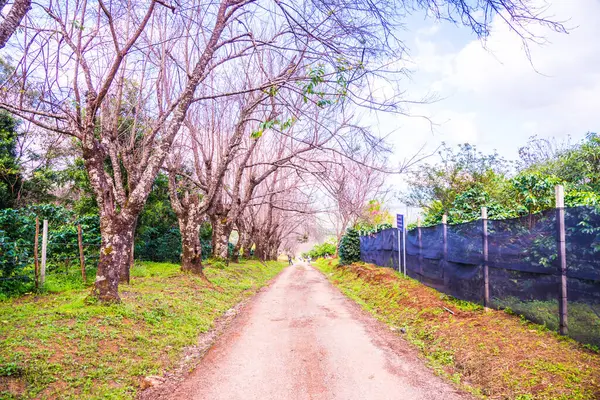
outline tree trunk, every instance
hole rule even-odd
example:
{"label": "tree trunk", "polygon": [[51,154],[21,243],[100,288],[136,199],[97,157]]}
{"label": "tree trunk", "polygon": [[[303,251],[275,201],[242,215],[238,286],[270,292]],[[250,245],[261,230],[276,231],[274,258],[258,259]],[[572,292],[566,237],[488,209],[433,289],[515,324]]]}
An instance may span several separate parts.
{"label": "tree trunk", "polygon": [[225,223],[218,217],[214,218],[211,218],[211,220],[213,231],[212,235],[213,253],[213,257],[224,260],[228,259],[228,248],[229,238],[232,228]]}
{"label": "tree trunk", "polygon": [[233,249],[232,258],[231,256],[231,261],[235,263],[239,263],[239,260],[240,250],[242,246],[242,238],[244,234],[240,231],[238,229],[238,240]]}
{"label": "tree trunk", "polygon": [[266,252],[265,245],[263,242],[262,244],[260,240],[256,242],[256,243],[254,255],[258,260],[265,261],[266,259]]}
{"label": "tree trunk", "polygon": [[115,217],[101,215],[101,246],[95,284],[93,293],[101,302],[120,302],[120,298],[118,292],[118,285],[123,272],[129,270],[130,260],[135,226],[134,219],[127,216],[121,216]]}
{"label": "tree trunk", "polygon": [[246,233],[243,234],[243,239],[241,243],[241,248],[243,252],[243,256],[247,259],[250,258],[251,254],[250,255],[252,244],[252,240],[250,235]]}
{"label": "tree trunk", "polygon": [[194,221],[188,220],[179,222],[181,234],[182,246],[182,271],[186,272],[190,272],[194,274],[203,275],[201,244],[199,233],[200,229],[200,225]]}
{"label": "tree trunk", "polygon": [[272,260],[277,260],[278,256],[278,252],[279,246],[275,245],[272,245],[270,251],[270,255],[269,259]]}
{"label": "tree trunk", "polygon": [[130,271],[134,263],[134,245],[135,233],[137,226],[137,216],[133,225],[133,232],[131,240],[130,249],[128,260],[127,264],[122,265],[121,270],[119,282],[124,283],[130,284]]}
{"label": "tree trunk", "polygon": [[0,25],[0,49],[4,48],[7,42],[18,27],[24,17],[31,8],[32,0],[15,0],[11,8],[6,16]]}

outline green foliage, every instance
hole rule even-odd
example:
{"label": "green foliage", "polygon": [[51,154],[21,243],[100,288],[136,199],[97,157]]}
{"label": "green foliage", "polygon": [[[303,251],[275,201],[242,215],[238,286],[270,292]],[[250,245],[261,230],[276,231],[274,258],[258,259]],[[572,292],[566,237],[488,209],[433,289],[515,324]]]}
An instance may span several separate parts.
{"label": "green foliage", "polygon": [[281,121],[277,119],[264,121],[259,124],[258,129],[251,132],[251,138],[256,139],[260,138],[266,130],[278,128],[282,131],[284,131],[292,127],[294,123],[298,120],[294,117],[292,117],[284,121]]}
{"label": "green foliage", "polygon": [[336,240],[333,236],[324,242],[320,244],[316,244],[310,251],[302,254],[303,257],[311,257],[312,259],[316,259],[320,257],[331,256],[335,254],[337,245]]}
{"label": "green foliage", "polygon": [[[101,238],[96,204],[91,194],[71,204],[72,208],[50,204],[38,204],[16,209],[11,208],[0,210],[0,296],[9,296],[31,291],[34,286],[33,260],[36,216],[40,219],[40,239],[39,248],[41,252],[41,226],[44,219],[49,220],[49,235],[47,255],[48,289],[67,287],[79,287],[84,284],[76,273],[79,256],[77,229],[79,223],[82,228],[86,268],[90,268],[90,275],[93,271],[97,262]],[[144,208],[139,218],[136,232],[135,249],[136,258],[143,260],[179,262],[181,253],[181,239],[176,216],[169,203],[167,177],[161,174],[157,178]],[[89,183],[83,164],[76,160],[67,173],[73,180],[82,184],[84,195],[90,188],[85,188]],[[201,226],[200,233],[203,258],[210,257],[212,251],[211,244],[212,228],[207,221]]]}
{"label": "green foliage", "polygon": [[532,214],[549,208],[554,207],[555,193],[555,186],[563,182],[555,176],[546,176],[540,173],[529,173],[525,172],[517,175],[511,181],[518,205],[525,208],[526,213]]}
{"label": "green foliage", "polygon": [[441,153],[441,163],[434,165],[425,164],[410,177],[410,192],[404,199],[409,204],[421,207],[424,211],[424,227],[441,223],[443,214],[447,214],[449,223],[454,224],[472,221],[480,218],[481,207],[487,207],[489,219],[507,219],[535,213],[554,207],[555,197],[554,189],[557,184],[562,184],[565,188],[565,206],[570,207],[586,205],[593,206],[600,204],[600,139],[597,134],[590,133],[582,143],[564,150],[553,152],[543,151],[531,144],[526,148],[521,148],[521,156],[525,159],[524,168],[511,177],[507,176],[509,164],[496,154],[486,155],[476,151],[475,146],[463,145],[456,152],[446,147]]}
{"label": "green foliage", "polygon": [[16,129],[18,124],[16,120],[6,111],[0,109],[0,209],[14,207],[22,183],[21,168],[18,162],[16,149],[17,143],[17,133]]}
{"label": "green foliage", "polygon": [[79,217],[72,211],[60,206],[42,204],[19,209],[10,209],[0,210],[0,294],[14,294],[21,293],[33,289],[33,261],[36,219],[38,216],[40,223],[40,237],[38,245],[41,251],[41,241],[42,221],[47,218],[49,229],[48,235],[47,264],[48,273],[59,271],[64,272],[70,260],[74,262],[79,259],[77,224],[82,225],[82,237],[84,244],[84,254],[87,260],[95,262],[97,258],[100,242],[99,221],[97,216],[85,216]]}
{"label": "green foliage", "polygon": [[70,182],[74,190],[77,194],[72,201],[68,202],[68,203],[78,215],[90,215],[98,213],[97,204],[95,198],[84,163],[84,160],[80,158],[76,158],[63,172],[63,180],[66,182]]}
{"label": "green foliage", "polygon": [[496,153],[486,155],[478,151],[475,146],[464,144],[459,146],[457,152],[446,146],[439,153],[441,160],[438,164],[424,164],[409,176],[409,192],[404,198],[405,202],[410,205],[423,208],[427,212],[433,206],[437,207],[437,212],[446,213],[451,209],[457,195],[470,189],[476,187],[492,196],[502,191],[501,184],[510,164]]}
{"label": "green foliage", "polygon": [[348,265],[354,262],[360,261],[360,243],[359,234],[357,230],[351,228],[347,229],[347,230],[345,235],[341,238],[339,246],[339,251],[340,265]]}

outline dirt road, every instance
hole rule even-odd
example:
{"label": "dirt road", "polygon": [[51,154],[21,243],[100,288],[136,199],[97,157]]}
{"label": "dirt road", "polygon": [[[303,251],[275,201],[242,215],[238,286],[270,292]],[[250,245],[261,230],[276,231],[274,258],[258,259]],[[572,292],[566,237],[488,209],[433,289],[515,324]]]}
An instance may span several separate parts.
{"label": "dirt road", "polygon": [[328,399],[356,400],[373,399],[469,399],[467,395],[459,393],[427,369],[411,347],[396,334],[366,314],[331,285],[323,275],[312,267],[300,264],[286,268],[269,288],[259,294],[209,352],[200,365],[172,395],[172,399],[234,400],[239,399],[281,400]]}

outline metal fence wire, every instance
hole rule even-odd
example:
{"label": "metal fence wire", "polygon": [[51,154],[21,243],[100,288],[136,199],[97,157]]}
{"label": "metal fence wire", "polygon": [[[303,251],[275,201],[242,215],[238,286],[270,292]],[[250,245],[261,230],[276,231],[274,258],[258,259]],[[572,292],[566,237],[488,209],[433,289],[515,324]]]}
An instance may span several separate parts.
{"label": "metal fence wire", "polygon": [[[430,227],[418,227],[407,232],[406,245],[407,275],[427,285],[454,297],[502,309],[509,309],[549,328],[566,334],[581,342],[600,346],[600,207],[575,207],[549,210],[541,213],[507,220],[481,220],[455,225],[442,224]],[[361,257],[363,261],[381,266],[398,269],[398,230],[388,229],[375,234],[361,237]],[[560,255],[560,221],[564,221],[564,233],[566,268],[564,273]],[[561,299],[566,295],[565,307],[561,307]],[[487,258],[484,251],[487,240]]]}

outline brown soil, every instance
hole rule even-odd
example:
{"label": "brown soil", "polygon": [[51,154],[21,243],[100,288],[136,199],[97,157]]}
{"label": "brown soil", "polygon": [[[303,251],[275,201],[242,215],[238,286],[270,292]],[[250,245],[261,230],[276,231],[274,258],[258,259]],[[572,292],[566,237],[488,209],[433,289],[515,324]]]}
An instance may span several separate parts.
{"label": "brown soil", "polygon": [[24,379],[17,377],[10,377],[0,376],[0,393],[5,392],[11,393],[16,396],[20,396],[24,395],[26,389],[26,385]]}

